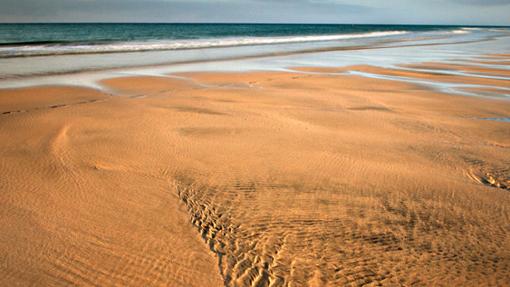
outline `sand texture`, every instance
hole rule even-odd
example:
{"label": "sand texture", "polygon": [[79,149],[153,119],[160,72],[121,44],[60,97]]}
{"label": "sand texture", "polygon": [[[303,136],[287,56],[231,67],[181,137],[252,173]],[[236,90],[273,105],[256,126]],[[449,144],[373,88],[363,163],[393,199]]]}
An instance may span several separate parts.
{"label": "sand texture", "polygon": [[[506,286],[510,281],[510,123],[479,119],[509,117],[510,101],[444,94],[408,83],[329,73],[327,69],[313,69],[313,73],[260,72],[231,74],[219,73],[181,74],[185,79],[158,77],[114,78],[102,82],[115,96],[84,88],[46,87],[0,91],[0,286],[7,286],[455,286]],[[509,88],[509,81],[414,72],[365,66],[344,68],[432,80],[447,79],[454,82],[472,82]]]}

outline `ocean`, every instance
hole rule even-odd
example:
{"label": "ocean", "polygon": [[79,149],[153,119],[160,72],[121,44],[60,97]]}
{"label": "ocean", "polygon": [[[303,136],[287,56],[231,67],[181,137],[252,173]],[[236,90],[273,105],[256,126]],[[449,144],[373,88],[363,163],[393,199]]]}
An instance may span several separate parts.
{"label": "ocean", "polygon": [[[452,26],[406,25],[324,25],[302,24],[0,24],[0,58],[30,56],[123,52],[162,50],[170,50],[276,44],[289,43],[319,42],[369,38],[379,38],[413,33],[436,32],[462,33],[466,29],[478,27]],[[490,27],[496,29],[502,27]]]}

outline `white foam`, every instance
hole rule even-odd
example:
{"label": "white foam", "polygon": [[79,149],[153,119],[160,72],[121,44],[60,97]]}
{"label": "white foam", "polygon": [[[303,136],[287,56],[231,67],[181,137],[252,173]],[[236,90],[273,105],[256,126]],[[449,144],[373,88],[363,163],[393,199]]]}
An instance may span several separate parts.
{"label": "white foam", "polygon": [[457,30],[451,31],[452,34],[467,34],[471,32],[468,30],[462,29]]}
{"label": "white foam", "polygon": [[321,35],[299,36],[273,37],[254,37],[206,39],[180,40],[140,42],[124,42],[105,44],[99,44],[89,45],[85,44],[79,45],[75,44],[65,45],[46,45],[24,46],[0,47],[0,57],[47,55],[72,54],[123,52],[129,52],[159,50],[174,50],[224,47],[257,45],[280,44],[295,43],[333,41],[364,38],[384,37],[407,34],[409,32],[401,31],[389,31],[385,32],[375,32],[354,34]]}

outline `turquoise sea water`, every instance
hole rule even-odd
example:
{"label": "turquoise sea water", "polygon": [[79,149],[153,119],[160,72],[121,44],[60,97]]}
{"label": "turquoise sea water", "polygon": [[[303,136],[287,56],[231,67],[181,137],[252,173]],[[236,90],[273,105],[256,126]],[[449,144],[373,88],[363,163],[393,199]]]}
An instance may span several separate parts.
{"label": "turquoise sea water", "polygon": [[258,45],[336,41],[358,39],[369,39],[407,35],[418,35],[426,33],[440,35],[446,33],[461,33],[478,27],[452,26],[406,25],[324,25],[302,24],[0,24],[0,58],[70,54],[78,54],[167,50]]}
{"label": "turquoise sea water", "polygon": [[360,34],[374,32],[388,32],[397,31],[416,32],[450,30],[460,29],[467,26],[442,26],[420,25],[380,25],[300,24],[0,24],[0,44],[63,44],[67,43],[96,44],[111,42],[151,41],[166,40],[203,39],[237,37],[273,37],[296,36],[335,35],[342,34]]}

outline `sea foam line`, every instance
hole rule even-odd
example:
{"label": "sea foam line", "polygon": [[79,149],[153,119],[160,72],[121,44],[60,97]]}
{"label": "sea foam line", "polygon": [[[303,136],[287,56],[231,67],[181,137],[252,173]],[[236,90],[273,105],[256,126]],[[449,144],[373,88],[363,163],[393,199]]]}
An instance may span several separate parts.
{"label": "sea foam line", "polygon": [[321,35],[299,36],[273,37],[254,37],[232,38],[208,39],[180,40],[143,42],[121,42],[105,44],[71,44],[49,45],[27,45],[4,47],[0,47],[0,57],[38,56],[47,55],[99,53],[122,52],[130,52],[160,50],[171,50],[192,49],[258,45],[279,44],[296,43],[333,41],[355,39],[393,36],[406,34],[409,32],[403,31],[389,31],[385,32],[375,32],[354,34]]}

